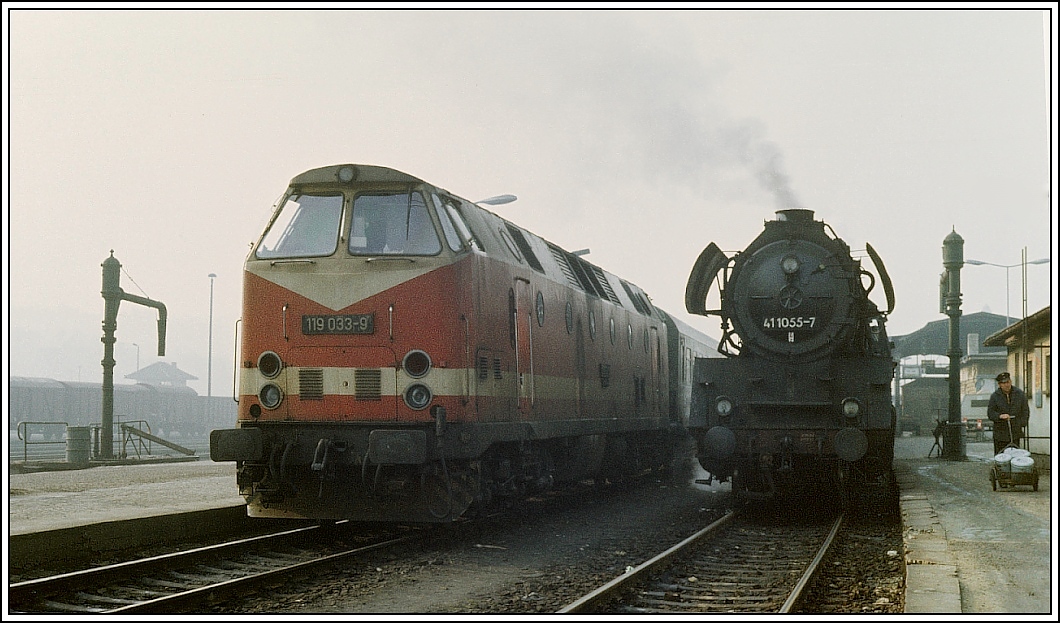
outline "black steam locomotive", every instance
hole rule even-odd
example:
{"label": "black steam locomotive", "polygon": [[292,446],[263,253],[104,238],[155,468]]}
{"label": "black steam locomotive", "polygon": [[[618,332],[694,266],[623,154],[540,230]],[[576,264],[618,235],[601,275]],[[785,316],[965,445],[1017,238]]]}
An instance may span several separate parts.
{"label": "black steam locomotive", "polygon": [[[847,502],[852,492],[890,483],[896,418],[889,394],[895,366],[884,320],[894,307],[894,292],[882,262],[871,246],[865,244],[887,298],[887,311],[881,311],[868,297],[877,279],[852,257],[850,247],[824,222],[814,220],[812,209],[782,209],[747,248],[730,259],[712,242],[698,257],[687,283],[685,303],[690,314],[721,316],[723,336],[718,348],[725,358],[698,358],[695,363],[690,428],[697,440],[699,461],[712,480],[732,480],[734,493],[745,498],[770,498],[826,490],[841,493]],[[716,278],[720,285],[720,309],[707,309],[707,297]]]}

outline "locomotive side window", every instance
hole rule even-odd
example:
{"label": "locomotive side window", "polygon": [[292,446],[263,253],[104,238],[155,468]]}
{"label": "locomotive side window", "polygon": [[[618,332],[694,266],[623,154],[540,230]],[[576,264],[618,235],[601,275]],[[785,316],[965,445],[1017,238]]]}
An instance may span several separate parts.
{"label": "locomotive side window", "polygon": [[[473,233],[461,213],[456,201],[452,198],[440,198],[436,196],[435,199],[437,205],[440,199],[445,207],[439,206],[438,213],[438,217],[442,222],[442,228],[446,228],[445,221],[450,220],[465,241],[476,251],[481,251],[482,247]],[[449,235],[446,230],[445,235],[446,241],[448,241]],[[453,243],[449,241],[449,246],[452,247]]]}
{"label": "locomotive side window", "polygon": [[624,280],[619,280],[628,297],[631,301],[638,312],[642,314],[648,315],[650,312],[646,309],[637,295],[633,291],[629,283]]}
{"label": "locomotive side window", "polygon": [[[521,230],[511,225],[506,223],[506,227],[511,237],[511,239],[518,248],[522,256],[529,265],[535,270],[543,273],[544,270]],[[508,238],[505,238],[505,243],[509,242]],[[502,230],[502,237],[504,233]]]}
{"label": "locomotive side window", "polygon": [[523,262],[523,258],[517,246],[508,231],[504,230],[499,230],[500,235],[512,256],[518,260]]}
{"label": "locomotive side window", "polygon": [[266,233],[256,252],[258,258],[305,257],[330,255],[335,252],[341,221],[343,198],[342,193],[323,193],[321,194],[295,194],[288,197],[275,220]]}
{"label": "locomotive side window", "polygon": [[437,214],[442,227],[443,233],[449,248],[454,251],[460,251],[463,246],[449,213],[445,208],[437,195],[432,195],[435,205]]}
{"label": "locomotive side window", "polygon": [[451,218],[454,224],[466,241],[468,241],[472,248],[481,251],[482,247],[466,223],[459,209],[453,201],[449,200],[445,202],[445,210]]}
{"label": "locomotive side window", "polygon": [[442,249],[422,195],[416,192],[385,192],[363,193],[354,198],[352,226],[349,239],[349,251],[356,255],[437,255]]}

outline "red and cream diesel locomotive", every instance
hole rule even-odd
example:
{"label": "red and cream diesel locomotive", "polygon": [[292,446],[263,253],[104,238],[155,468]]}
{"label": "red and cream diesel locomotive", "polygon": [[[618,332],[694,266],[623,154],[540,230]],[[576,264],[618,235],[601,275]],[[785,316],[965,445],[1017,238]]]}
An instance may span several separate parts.
{"label": "red and cream diesel locomotive", "polygon": [[344,164],[310,170],[294,177],[245,263],[238,374],[239,400],[237,428],[211,432],[211,459],[236,462],[238,487],[251,516],[366,521],[445,522],[456,520],[472,506],[547,489],[557,482],[616,477],[665,466],[688,421],[692,361],[715,350],[718,343],[656,308],[642,289],[519,227],[483,207],[402,172],[378,166]]}

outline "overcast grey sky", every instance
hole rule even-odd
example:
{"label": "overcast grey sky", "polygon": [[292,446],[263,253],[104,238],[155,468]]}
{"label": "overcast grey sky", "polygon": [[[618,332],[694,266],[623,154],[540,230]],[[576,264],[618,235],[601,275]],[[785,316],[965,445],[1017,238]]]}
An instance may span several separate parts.
{"label": "overcast grey sky", "polygon": [[[190,385],[206,394],[210,274],[214,272],[213,395],[231,394],[234,326],[240,314],[242,261],[288,181],[302,170],[344,162],[392,166],[473,200],[510,192],[520,199],[494,211],[568,250],[591,248],[590,261],[645,288],[656,304],[717,338],[718,319],[690,317],[683,310],[684,285],[697,254],[711,241],[730,252],[744,248],[786,202],[811,209],[856,250],[870,243],[884,259],[898,300],[887,329],[899,336],[940,318],[938,294],[942,241],[954,228],[965,240],[965,256],[1002,265],[1049,257],[1055,229],[1049,162],[1055,146],[1047,120],[1056,113],[1049,97],[1056,15],[1036,10],[648,10],[100,11],[32,10],[16,3],[5,5],[5,233],[8,249],[5,292],[11,375],[100,382],[102,375],[101,263],[112,250],[123,265],[122,288],[166,303],[170,317],[166,360],[199,378]],[[118,318],[115,381],[155,361],[155,310],[124,302]],[[1006,269],[967,265],[963,271],[963,312],[1006,312]],[[1051,303],[1052,264],[1028,266],[1029,312]],[[1022,313],[1019,267],[1008,270],[1012,316]]]}

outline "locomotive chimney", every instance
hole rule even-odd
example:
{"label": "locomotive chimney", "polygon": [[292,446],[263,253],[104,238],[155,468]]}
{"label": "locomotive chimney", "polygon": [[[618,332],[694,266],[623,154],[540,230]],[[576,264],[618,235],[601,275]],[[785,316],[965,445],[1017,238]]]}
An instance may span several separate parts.
{"label": "locomotive chimney", "polygon": [[779,210],[776,212],[777,216],[777,221],[784,221],[809,223],[813,221],[814,210],[799,208],[801,209],[791,209]]}

